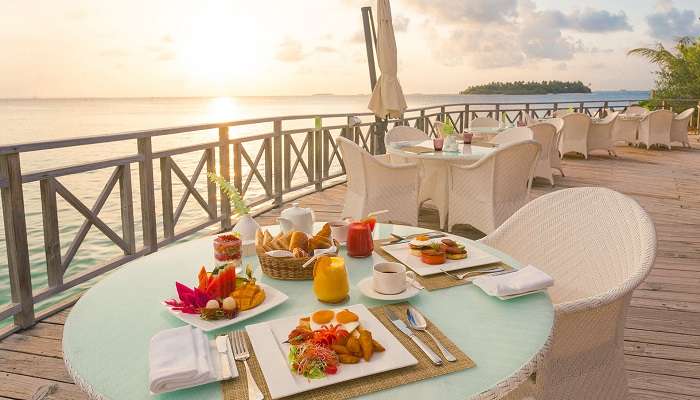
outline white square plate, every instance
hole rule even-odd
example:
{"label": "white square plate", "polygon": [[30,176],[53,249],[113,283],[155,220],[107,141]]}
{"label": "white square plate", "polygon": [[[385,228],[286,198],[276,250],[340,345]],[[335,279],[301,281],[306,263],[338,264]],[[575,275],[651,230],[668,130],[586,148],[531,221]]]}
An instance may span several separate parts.
{"label": "white square plate", "polygon": [[[407,266],[420,276],[427,276],[442,273],[441,269],[448,271],[452,271],[494,263],[502,261],[497,257],[490,254],[460,236],[448,235],[446,237],[464,245],[468,253],[466,258],[459,260],[453,260],[447,259],[445,263],[440,265],[431,265],[423,263],[420,257],[411,254],[407,243],[401,243],[382,246],[382,248],[395,258]],[[439,242],[442,238],[437,238],[432,241]]]}
{"label": "white square plate", "polygon": [[235,318],[231,319],[216,320],[212,321],[202,319],[198,314],[188,314],[172,309],[163,302],[163,306],[173,315],[188,324],[201,329],[207,332],[225,327],[248,319],[265,312],[285,302],[289,298],[286,294],[268,285],[258,283],[265,292],[265,299],[262,304],[252,309],[240,312]]}
{"label": "white square plate", "polygon": [[417,360],[371,312],[362,303],[350,306],[345,307],[357,314],[361,324],[364,328],[372,332],[372,336],[386,348],[384,352],[374,354],[368,363],[363,360],[356,364],[341,364],[337,373],[320,379],[308,379],[292,372],[288,364],[287,357],[290,348],[289,344],[283,343],[290,331],[296,327],[302,315],[285,318],[247,326],[246,329],[270,392],[272,400],[341,382],[418,364]]}

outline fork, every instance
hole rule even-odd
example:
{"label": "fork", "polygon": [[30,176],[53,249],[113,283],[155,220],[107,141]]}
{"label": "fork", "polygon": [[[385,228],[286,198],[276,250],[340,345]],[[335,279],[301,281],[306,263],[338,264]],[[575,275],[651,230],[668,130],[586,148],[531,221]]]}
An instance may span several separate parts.
{"label": "fork", "polygon": [[233,346],[234,358],[237,361],[242,361],[245,367],[246,373],[248,393],[248,398],[251,400],[263,400],[265,397],[257,385],[250,371],[247,361],[250,356],[247,346],[246,339],[242,330],[229,332],[228,337]]}
{"label": "fork", "polygon": [[457,280],[462,280],[468,277],[484,274],[499,274],[505,271],[503,267],[493,267],[493,268],[481,270],[474,271],[470,271],[460,274],[453,274],[443,269],[440,270],[447,275]]}

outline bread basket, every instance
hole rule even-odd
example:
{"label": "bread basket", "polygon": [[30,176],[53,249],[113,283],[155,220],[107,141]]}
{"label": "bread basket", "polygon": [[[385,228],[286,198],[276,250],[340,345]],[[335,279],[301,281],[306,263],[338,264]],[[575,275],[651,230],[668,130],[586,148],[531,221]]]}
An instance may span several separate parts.
{"label": "bread basket", "polygon": [[263,273],[272,278],[284,280],[309,280],[313,279],[313,266],[303,268],[303,265],[312,257],[304,257],[300,258],[294,257],[274,257],[267,255],[262,247],[257,247],[256,250]]}

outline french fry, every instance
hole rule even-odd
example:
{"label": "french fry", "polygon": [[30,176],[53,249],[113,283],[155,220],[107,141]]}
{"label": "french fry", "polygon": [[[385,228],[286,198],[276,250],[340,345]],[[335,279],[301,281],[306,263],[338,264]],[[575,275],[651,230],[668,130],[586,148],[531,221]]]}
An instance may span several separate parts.
{"label": "french fry", "polygon": [[359,362],[360,358],[349,354],[339,354],[339,359],[340,363],[347,364],[355,364]]}
{"label": "french fry", "polygon": [[360,332],[359,342],[362,352],[362,356],[365,361],[369,361],[374,353],[373,349],[372,336],[370,331],[364,330]]}
{"label": "french fry", "polygon": [[385,350],[385,349],[380,343],[373,339],[372,338],[372,343],[373,351],[376,352],[384,352]]}
{"label": "french fry", "polygon": [[331,349],[339,355],[344,354],[349,355],[350,353],[350,351],[344,346],[336,344],[332,344],[334,345],[331,345]]}
{"label": "french fry", "polygon": [[362,355],[362,351],[359,340],[356,338],[352,336],[350,336],[347,341],[346,346],[346,347],[350,352],[352,354],[358,356],[358,357]]}

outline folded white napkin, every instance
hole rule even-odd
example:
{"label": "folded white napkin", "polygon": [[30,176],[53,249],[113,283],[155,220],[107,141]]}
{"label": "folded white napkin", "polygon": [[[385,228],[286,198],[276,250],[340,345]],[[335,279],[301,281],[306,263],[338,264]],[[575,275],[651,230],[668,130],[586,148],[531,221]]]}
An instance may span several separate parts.
{"label": "folded white napkin", "polygon": [[208,383],[216,380],[217,378],[210,354],[210,347],[208,339],[203,331],[188,325],[183,327],[165,330],[158,333],[151,338],[149,352],[149,368],[150,392],[155,393],[161,393]]}
{"label": "folded white napkin", "polygon": [[529,265],[517,271],[503,275],[485,276],[473,280],[473,284],[479,287],[487,294],[493,296],[510,296],[533,291],[544,289],[554,284],[553,278],[544,272],[530,265]]}

